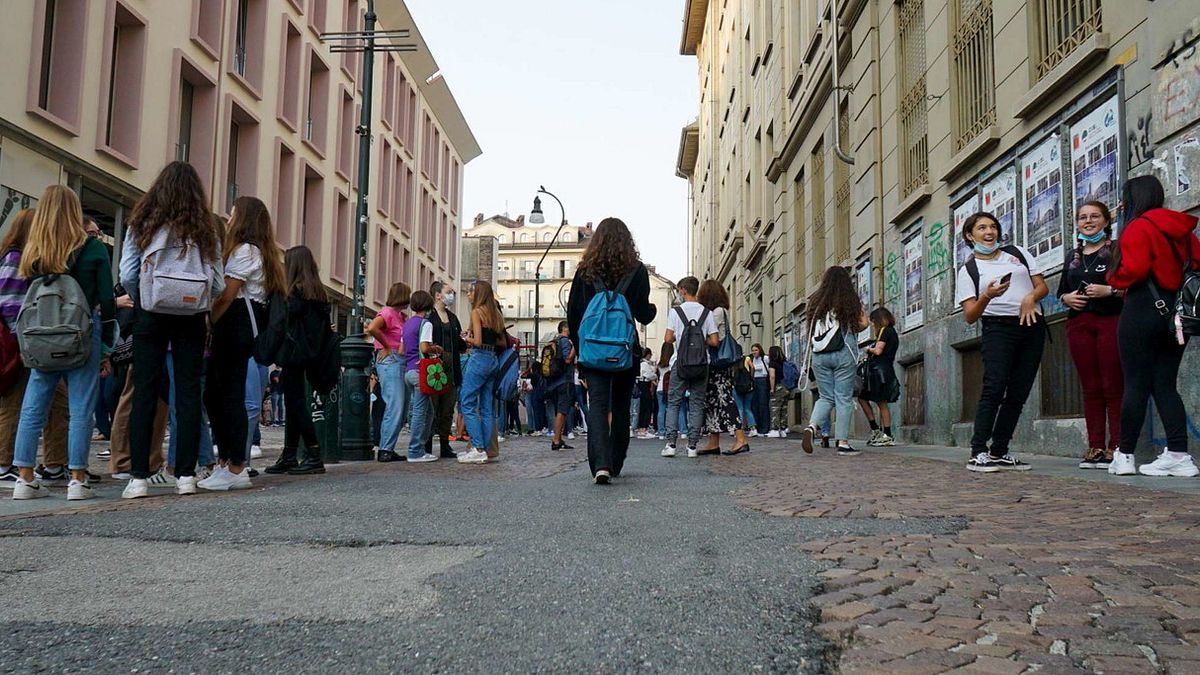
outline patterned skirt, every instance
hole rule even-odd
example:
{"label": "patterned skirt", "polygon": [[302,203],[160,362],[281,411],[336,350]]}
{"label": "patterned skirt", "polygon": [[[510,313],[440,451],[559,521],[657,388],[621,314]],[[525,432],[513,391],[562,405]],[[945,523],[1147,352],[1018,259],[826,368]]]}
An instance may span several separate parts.
{"label": "patterned skirt", "polygon": [[734,396],[733,374],[731,369],[726,369],[719,371],[710,371],[705,398],[705,412],[704,433],[711,434],[727,433],[740,425],[740,420]]}

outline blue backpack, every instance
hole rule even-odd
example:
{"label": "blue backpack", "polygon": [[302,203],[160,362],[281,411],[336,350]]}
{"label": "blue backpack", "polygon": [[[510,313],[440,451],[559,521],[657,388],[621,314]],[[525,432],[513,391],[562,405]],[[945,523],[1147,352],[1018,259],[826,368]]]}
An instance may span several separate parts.
{"label": "blue backpack", "polygon": [[499,402],[510,403],[519,399],[518,381],[519,373],[519,350],[511,347],[505,352],[505,356],[500,362],[496,372],[496,379],[494,387],[494,396]]}
{"label": "blue backpack", "polygon": [[596,371],[613,372],[625,371],[633,368],[635,361],[633,349],[636,342],[636,329],[630,308],[624,294],[640,266],[628,274],[614,290],[608,290],[598,276],[593,282],[596,292],[587,307],[580,324],[579,333],[579,364]]}
{"label": "blue backpack", "polygon": [[783,364],[783,369],[782,382],[784,387],[789,390],[793,390],[798,387],[800,378],[800,372],[798,367],[789,360],[785,360]]}

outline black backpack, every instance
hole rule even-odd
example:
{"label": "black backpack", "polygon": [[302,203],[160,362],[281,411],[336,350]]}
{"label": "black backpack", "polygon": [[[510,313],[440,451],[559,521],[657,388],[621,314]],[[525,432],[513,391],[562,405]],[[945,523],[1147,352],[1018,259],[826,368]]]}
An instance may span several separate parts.
{"label": "black backpack", "polygon": [[748,394],[753,392],[755,388],[754,378],[749,370],[743,364],[736,365],[733,370],[734,374],[733,381],[735,391],[740,394]]}
{"label": "black backpack", "polygon": [[1183,334],[1187,336],[1200,335],[1200,271],[1194,270],[1194,262],[1190,255],[1185,263],[1172,241],[1168,237],[1167,244],[1182,270],[1182,283],[1180,288],[1175,294],[1174,304],[1163,297],[1172,293],[1162,291],[1152,273],[1149,277],[1148,287],[1155,300],[1155,306],[1159,313],[1168,320],[1169,331],[1174,333],[1174,316],[1178,318]]}
{"label": "black backpack", "polygon": [[279,353],[287,335],[288,327],[287,298],[279,292],[273,292],[268,299],[267,323],[258,334],[255,340],[254,355],[255,361],[261,365],[279,364]]}
{"label": "black backpack", "polygon": [[703,326],[710,313],[708,309],[704,309],[698,319],[694,321],[689,319],[681,306],[676,306],[675,310],[685,327],[682,334],[678,339],[677,362],[681,375],[686,379],[691,380],[697,379],[706,375],[708,371],[708,353],[707,337],[704,333]]}

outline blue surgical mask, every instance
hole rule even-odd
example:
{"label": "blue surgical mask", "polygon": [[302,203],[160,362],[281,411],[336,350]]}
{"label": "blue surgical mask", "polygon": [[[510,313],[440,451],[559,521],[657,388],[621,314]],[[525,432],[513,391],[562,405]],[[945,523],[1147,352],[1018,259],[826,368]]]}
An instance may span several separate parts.
{"label": "blue surgical mask", "polygon": [[1092,235],[1086,235],[1082,233],[1077,233],[1077,238],[1081,241],[1091,244],[1098,243],[1107,237],[1107,233],[1102,230]]}
{"label": "blue surgical mask", "polygon": [[455,293],[447,293],[444,298],[444,302],[445,306],[449,307],[453,306],[455,299]]}
{"label": "blue surgical mask", "polygon": [[974,252],[981,255],[990,255],[996,252],[1000,248],[1000,244],[998,243],[988,246],[982,244],[976,241],[973,245]]}

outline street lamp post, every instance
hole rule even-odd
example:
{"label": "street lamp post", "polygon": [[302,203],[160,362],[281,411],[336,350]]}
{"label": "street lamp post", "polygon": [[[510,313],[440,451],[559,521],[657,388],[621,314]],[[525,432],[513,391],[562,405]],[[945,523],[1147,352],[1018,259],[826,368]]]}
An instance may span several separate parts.
{"label": "street lamp post", "polygon": [[341,352],[343,371],[339,385],[340,399],[338,427],[342,457],[352,460],[371,459],[372,441],[370,431],[369,377],[367,371],[372,359],[372,348],[364,331],[364,299],[366,283],[367,236],[369,221],[368,203],[372,114],[374,56],[375,51],[398,52],[414,52],[418,48],[415,44],[376,43],[377,39],[383,40],[404,39],[410,36],[410,30],[375,31],[377,17],[374,0],[368,0],[363,31],[329,32],[320,34],[321,41],[333,42],[329,50],[334,53],[363,52],[362,84],[363,98],[360,121],[355,131],[359,137],[358,198],[356,207],[354,277],[350,327],[354,333],[342,341]]}
{"label": "street lamp post", "polygon": [[[562,217],[561,222],[538,262],[535,268],[534,289],[535,293],[534,304],[534,336],[535,344],[541,344],[541,337],[539,332],[540,318],[540,269],[550,251],[556,242],[561,231],[567,224],[565,213],[561,200],[555,195],[545,190],[544,186],[539,186],[538,194],[545,194],[555,199],[559,206]],[[537,225],[544,224],[545,220],[541,205],[541,199],[535,196],[533,208],[528,223]]]}

